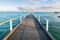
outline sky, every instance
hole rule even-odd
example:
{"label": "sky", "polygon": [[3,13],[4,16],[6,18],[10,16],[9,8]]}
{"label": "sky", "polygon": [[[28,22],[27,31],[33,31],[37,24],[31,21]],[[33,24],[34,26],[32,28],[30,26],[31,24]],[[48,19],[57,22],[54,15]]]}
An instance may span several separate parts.
{"label": "sky", "polygon": [[29,7],[36,8],[41,7],[45,7],[53,5],[58,5],[56,4],[60,3],[60,0],[0,0],[0,10],[6,10],[4,11],[9,10],[18,10],[18,7]]}

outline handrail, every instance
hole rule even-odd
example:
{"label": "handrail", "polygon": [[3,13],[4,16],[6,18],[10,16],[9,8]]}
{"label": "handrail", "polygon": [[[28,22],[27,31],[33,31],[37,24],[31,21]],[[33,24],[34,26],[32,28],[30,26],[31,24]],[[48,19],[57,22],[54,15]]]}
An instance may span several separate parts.
{"label": "handrail", "polygon": [[[55,40],[55,38],[50,34],[48,30],[49,28],[49,21],[51,20],[49,20],[45,18],[44,19],[46,22],[46,29],[43,28],[45,27],[42,28],[45,30],[46,30],[46,31],[51,38]],[[41,18],[36,20],[38,20],[38,22],[41,22],[39,21]],[[38,15],[33,14],[35,16],[37,16]],[[42,24],[40,23],[42,26],[43,26]],[[40,16],[39,14],[38,17],[39,16]]]}
{"label": "handrail", "polygon": [[11,20],[5,20],[4,22],[0,22],[0,25],[4,25],[3,24],[10,21]]}
{"label": "handrail", "polygon": [[[7,22],[9,22],[11,19],[14,20],[20,17],[21,16],[19,16],[15,18],[11,18],[10,20],[6,20],[2,22],[0,22],[0,25],[2,25]],[[23,16],[24,16],[24,15],[23,14]]]}
{"label": "handrail", "polygon": [[25,16],[29,15],[27,14],[25,15],[22,15],[15,18],[11,18],[10,20],[6,20],[2,22],[0,22],[0,25],[2,25],[7,22],[10,22],[10,31],[14,30],[13,29],[12,25],[12,21],[18,19],[16,18],[20,18],[20,21],[22,21],[22,16],[24,16],[25,19]]}

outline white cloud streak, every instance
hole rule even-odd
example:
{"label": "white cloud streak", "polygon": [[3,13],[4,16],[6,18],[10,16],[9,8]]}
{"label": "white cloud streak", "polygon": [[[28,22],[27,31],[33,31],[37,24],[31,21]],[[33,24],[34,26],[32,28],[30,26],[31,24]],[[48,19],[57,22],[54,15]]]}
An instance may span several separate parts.
{"label": "white cloud streak", "polygon": [[55,4],[49,5],[55,7],[53,6],[57,7],[56,6],[59,7],[60,7],[60,1],[59,0],[55,0]]}

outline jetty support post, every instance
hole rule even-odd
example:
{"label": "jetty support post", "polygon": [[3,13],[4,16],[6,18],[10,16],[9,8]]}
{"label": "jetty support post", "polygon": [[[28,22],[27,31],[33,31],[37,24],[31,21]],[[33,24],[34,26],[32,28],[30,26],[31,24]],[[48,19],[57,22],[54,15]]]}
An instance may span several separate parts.
{"label": "jetty support post", "polygon": [[10,31],[12,31],[12,19],[10,19]]}
{"label": "jetty support post", "polygon": [[48,31],[48,27],[49,23],[48,22],[50,21],[46,20],[46,31]]}
{"label": "jetty support post", "polygon": [[20,23],[22,20],[22,16],[20,16]]}
{"label": "jetty support post", "polygon": [[38,20],[40,23],[40,17],[39,15]]}

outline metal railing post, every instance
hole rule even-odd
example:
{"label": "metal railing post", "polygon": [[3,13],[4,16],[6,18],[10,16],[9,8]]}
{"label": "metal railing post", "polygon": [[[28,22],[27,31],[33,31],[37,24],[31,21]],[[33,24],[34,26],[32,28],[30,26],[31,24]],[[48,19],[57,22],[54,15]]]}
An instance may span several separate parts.
{"label": "metal railing post", "polygon": [[48,20],[46,20],[46,31],[48,31],[48,24],[49,26]]}
{"label": "metal railing post", "polygon": [[10,19],[10,31],[12,31],[12,19]]}
{"label": "metal railing post", "polygon": [[21,22],[22,18],[20,15],[20,20]]}
{"label": "metal railing post", "polygon": [[40,17],[39,15],[38,20],[40,23]]}

